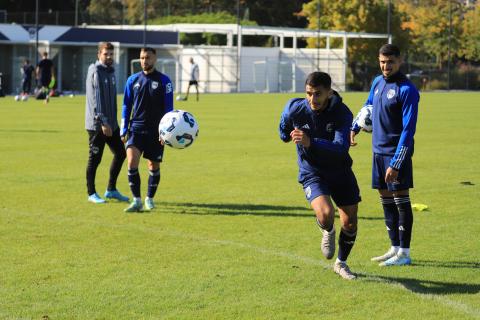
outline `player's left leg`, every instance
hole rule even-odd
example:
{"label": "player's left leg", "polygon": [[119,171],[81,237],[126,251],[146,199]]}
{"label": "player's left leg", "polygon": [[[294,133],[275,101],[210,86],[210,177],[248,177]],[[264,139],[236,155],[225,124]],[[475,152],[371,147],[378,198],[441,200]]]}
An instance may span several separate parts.
{"label": "player's left leg", "polygon": [[199,92],[198,83],[195,84],[196,92],[196,101],[199,101]]}
{"label": "player's left leg", "polygon": [[148,160],[147,163],[149,171],[148,188],[147,192],[147,196],[145,199],[145,209],[148,211],[154,209],[155,205],[153,199],[157,190],[158,186],[160,182],[160,163],[155,161]]}
{"label": "player's left leg", "polygon": [[158,186],[160,182],[160,163],[163,157],[164,147],[158,140],[158,135],[153,134],[148,136],[148,141],[145,147],[144,154],[144,158],[148,159],[147,164],[149,171],[148,187],[147,192],[147,196],[145,199],[145,208],[149,211],[154,209],[155,205],[153,199],[156,193]]}
{"label": "player's left leg", "polygon": [[349,280],[355,279],[357,277],[350,270],[346,262],[349,255],[354,245],[356,239],[357,233],[357,219],[358,203],[353,205],[339,206],[338,209],[339,214],[341,223],[341,229],[338,241],[339,247],[338,256],[334,265],[334,271],[338,274],[343,278]]}
{"label": "player's left leg", "polygon": [[120,138],[119,129],[118,129],[113,132],[112,137],[105,137],[106,142],[114,156],[111,163],[109,173],[109,180],[107,189],[105,193],[105,197],[111,199],[116,199],[120,201],[128,202],[129,198],[123,195],[118,191],[116,187],[116,183],[124,161],[126,158],[126,152],[123,144]]}

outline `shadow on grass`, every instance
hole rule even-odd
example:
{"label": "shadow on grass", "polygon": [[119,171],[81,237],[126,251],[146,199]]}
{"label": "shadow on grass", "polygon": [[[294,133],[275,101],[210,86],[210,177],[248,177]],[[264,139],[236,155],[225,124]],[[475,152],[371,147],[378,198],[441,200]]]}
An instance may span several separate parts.
{"label": "shadow on grass", "polygon": [[457,269],[455,268],[476,269],[480,269],[480,262],[460,261],[445,261],[423,260],[419,260],[415,259],[412,263],[416,266],[431,267],[452,268]]}
{"label": "shadow on grass", "polygon": [[437,281],[395,277],[377,276],[372,276],[360,275],[360,277],[365,277],[367,281],[371,281],[392,283],[396,283],[403,286],[406,289],[415,293],[439,295],[454,294],[477,294],[480,290],[480,284],[465,283],[447,282]]}
{"label": "shadow on grass", "polygon": [[[187,203],[167,202],[162,204],[162,209],[163,209],[175,214],[209,215],[227,215],[231,216],[242,215],[266,216],[275,217],[273,216],[284,217],[298,217],[313,218],[314,215],[312,209],[306,207],[296,206],[281,206],[257,204],[238,204],[216,203]],[[383,217],[359,217],[360,220],[383,220]]]}

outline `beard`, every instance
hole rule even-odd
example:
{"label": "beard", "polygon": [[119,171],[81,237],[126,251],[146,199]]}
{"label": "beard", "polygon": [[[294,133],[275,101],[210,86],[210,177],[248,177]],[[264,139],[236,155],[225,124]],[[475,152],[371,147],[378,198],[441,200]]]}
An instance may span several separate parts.
{"label": "beard", "polygon": [[154,66],[152,65],[144,65],[146,66],[142,66],[142,70],[146,72],[149,72],[153,70]]}

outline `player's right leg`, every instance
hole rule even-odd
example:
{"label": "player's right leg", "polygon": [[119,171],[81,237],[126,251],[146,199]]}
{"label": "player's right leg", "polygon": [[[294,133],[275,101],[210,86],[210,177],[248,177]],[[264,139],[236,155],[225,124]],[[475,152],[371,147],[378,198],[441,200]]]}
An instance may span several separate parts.
{"label": "player's right leg", "polygon": [[385,173],[388,166],[388,158],[382,155],[377,154],[373,154],[372,173],[372,188],[378,190],[384,214],[384,220],[391,246],[387,252],[379,256],[371,257],[372,261],[382,262],[396,255],[399,249],[400,244],[399,239],[399,232],[398,227],[399,215],[397,207],[394,200],[393,193],[388,190],[388,186],[385,182]]}
{"label": "player's right leg", "polygon": [[329,195],[321,188],[321,184],[317,181],[306,186],[304,190],[308,199],[312,199],[310,202],[311,206],[315,213],[317,225],[318,225],[322,232],[321,250],[323,255],[328,259],[332,259],[335,252],[335,237],[334,216],[335,210]]}
{"label": "player's right leg", "polygon": [[86,171],[86,176],[88,197],[88,201],[98,204],[101,203],[105,203],[105,200],[100,197],[97,193],[95,187],[95,178],[97,169],[101,161],[105,144],[105,140],[101,132],[92,130],[87,130],[89,137],[89,154]]}
{"label": "player's right leg", "polygon": [[128,212],[142,212],[143,208],[140,191],[140,177],[138,169],[141,153],[140,149],[137,148],[135,141],[139,136],[135,137],[135,134],[131,134],[129,139],[127,142],[127,149],[128,175],[128,179],[131,191],[132,191],[133,199],[129,207],[128,207],[123,211]]}

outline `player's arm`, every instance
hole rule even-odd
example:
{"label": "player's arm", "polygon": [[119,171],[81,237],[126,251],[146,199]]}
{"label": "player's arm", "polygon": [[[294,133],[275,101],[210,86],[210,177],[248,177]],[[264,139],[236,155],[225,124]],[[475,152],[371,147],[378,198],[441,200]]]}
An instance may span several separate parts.
{"label": "player's arm", "polygon": [[344,153],[348,152],[350,145],[350,124],[353,118],[350,114],[346,116],[345,120],[342,126],[336,129],[335,132],[334,139],[331,141],[326,139],[320,138],[316,138],[310,139],[310,147],[315,149],[321,151],[328,153]]}
{"label": "player's arm", "polygon": [[91,86],[93,99],[95,108],[95,120],[100,123],[103,134],[108,137],[112,136],[112,129],[109,124],[106,110],[106,106],[101,102],[106,100],[102,99],[98,77],[98,74],[95,68],[92,68],[91,76],[89,78],[91,82]]}
{"label": "player's arm", "polygon": [[[360,115],[361,109],[355,118],[352,122],[350,136],[350,145],[352,146],[356,146],[357,144],[355,141],[355,136],[361,131],[361,127],[360,127],[357,122],[359,114]],[[378,77],[373,80],[369,94],[368,98],[367,99],[362,108],[364,108],[368,105],[373,105],[373,101],[375,89],[378,82],[380,78]]]}
{"label": "player's arm", "polygon": [[410,87],[405,87],[400,90],[400,97],[402,101],[402,120],[403,128],[395,154],[389,164],[391,168],[398,171],[401,167],[407,155],[411,154],[411,149],[413,144],[413,140],[416,129],[418,110],[419,95],[417,89]]}
{"label": "player's arm", "polygon": [[121,138],[124,143],[126,143],[129,126],[130,118],[132,110],[133,102],[133,82],[131,77],[127,79],[124,91],[124,96],[122,108],[122,115],[120,133]]}
{"label": "player's arm", "polygon": [[165,113],[167,113],[173,110],[174,104],[173,89],[173,85],[170,79],[166,76],[165,75],[163,79],[165,90],[165,98],[164,96]]}
{"label": "player's arm", "polygon": [[291,118],[291,109],[293,105],[296,100],[294,99],[293,99],[288,101],[281,115],[279,126],[279,131],[280,139],[286,143],[291,141],[292,139],[291,134],[294,129],[293,121]]}

